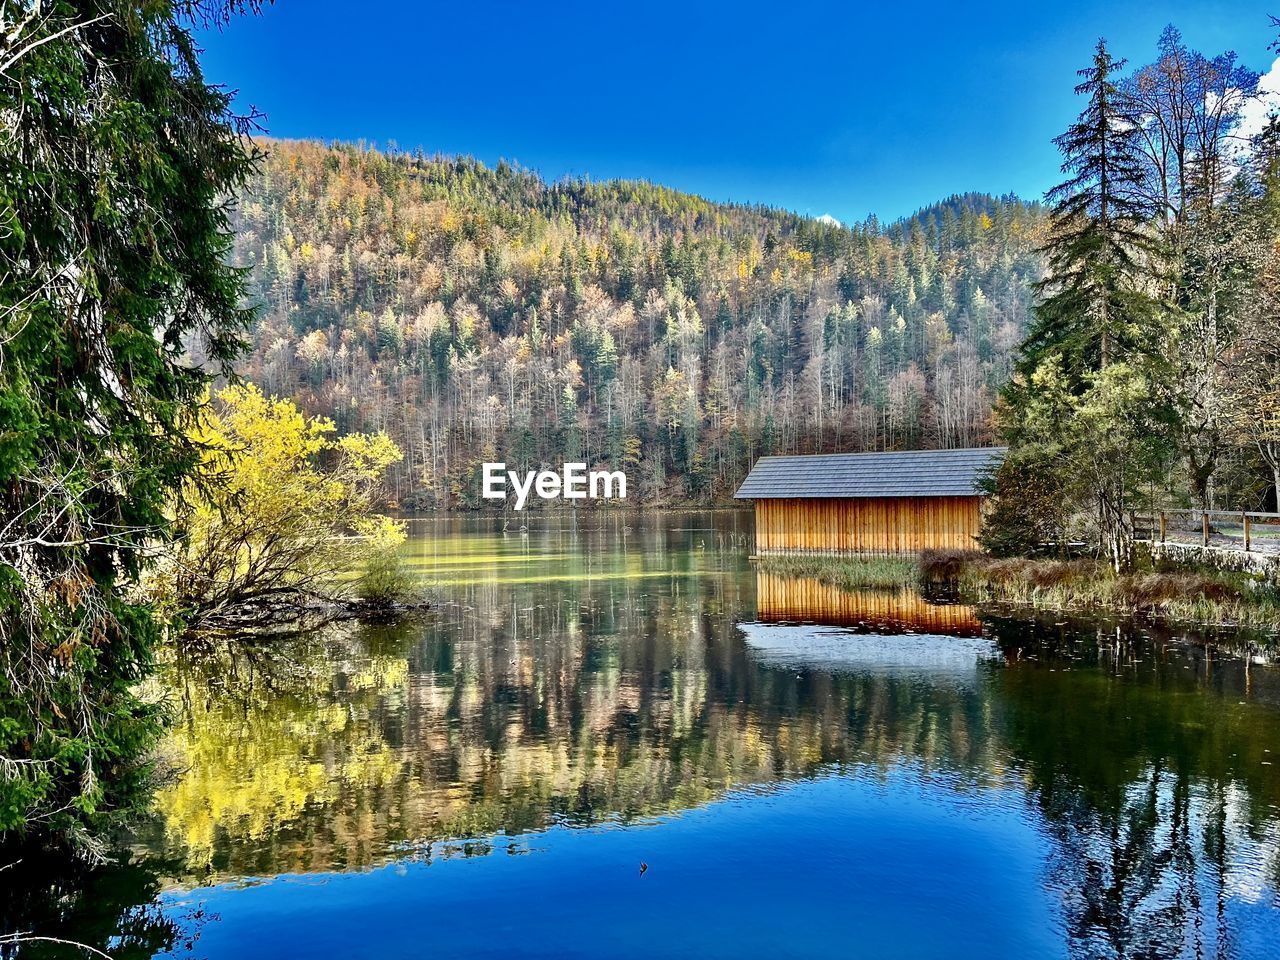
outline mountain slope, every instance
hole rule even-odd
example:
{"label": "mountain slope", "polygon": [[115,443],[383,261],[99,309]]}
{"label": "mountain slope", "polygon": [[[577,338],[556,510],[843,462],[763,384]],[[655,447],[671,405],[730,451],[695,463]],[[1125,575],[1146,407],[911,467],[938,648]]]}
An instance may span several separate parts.
{"label": "mountain slope", "polygon": [[476,506],[479,463],[495,459],[523,469],[575,460],[627,469],[634,495],[652,502],[705,502],[726,497],[759,453],[973,444],[987,440],[991,397],[1006,376],[1030,306],[1045,215],[1037,205],[982,195],[959,195],[886,228],[873,220],[850,228],[769,208],[720,204],[641,181],[545,181],[528,171],[461,158],[393,155],[358,147],[272,141],[269,157],[237,214],[238,252],[263,313],[243,373],[272,392],[296,397],[309,411],[333,416],[341,429],[387,429],[408,453],[393,485],[401,502],[422,506]]}

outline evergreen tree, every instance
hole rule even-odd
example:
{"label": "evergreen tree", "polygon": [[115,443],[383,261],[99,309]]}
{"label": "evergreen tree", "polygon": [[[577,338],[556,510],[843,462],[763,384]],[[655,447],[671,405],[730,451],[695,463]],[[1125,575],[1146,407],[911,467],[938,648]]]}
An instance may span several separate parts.
{"label": "evergreen tree", "polygon": [[227,265],[231,246],[226,199],[241,187],[256,158],[245,147],[245,126],[230,114],[230,94],[204,81],[189,28],[191,17],[218,22],[249,2],[56,0],[5,5],[5,42],[0,53],[0,337],[0,758],[0,834],[22,833],[31,825],[92,841],[84,829],[125,808],[142,779],[155,717],[133,691],[148,671],[159,628],[149,607],[134,599],[145,559],[166,533],[166,506],[200,458],[185,429],[211,378],[236,356],[251,318],[241,307],[241,275]]}
{"label": "evergreen tree", "polygon": [[1078,73],[1083,79],[1075,91],[1089,101],[1077,120],[1054,141],[1063,155],[1062,170],[1069,178],[1049,191],[1047,198],[1051,205],[1051,236],[1045,247],[1047,275],[1038,287],[1044,298],[1034,311],[1034,322],[1023,347],[1023,372],[1028,374],[1048,355],[1061,355],[1069,374],[1077,380],[1089,371],[1105,368],[1114,360],[1145,346],[1156,304],[1145,289],[1154,251],[1147,225],[1151,211],[1141,196],[1142,169],[1137,129],[1127,112],[1115,76],[1125,62],[1112,57],[1104,40],[1099,40],[1092,64]]}
{"label": "evergreen tree", "polygon": [[[1050,191],[1052,234],[1046,246],[1048,276],[1039,286],[1044,298],[1035,308],[1033,326],[1023,346],[1019,375],[1003,390],[1001,428],[1012,450],[996,482],[997,488],[1019,477],[1046,473],[1058,479],[1039,486],[1060,488],[1071,512],[1088,519],[1088,530],[1117,572],[1131,563],[1133,530],[1129,517],[1136,491],[1161,479],[1168,469],[1168,413],[1156,398],[1159,370],[1154,348],[1161,320],[1157,302],[1147,291],[1156,285],[1150,274],[1156,251],[1148,233],[1151,212],[1140,198],[1141,169],[1135,125],[1126,112],[1113,75],[1124,65],[1112,57],[1100,39],[1091,65],[1075,91],[1089,100],[1078,120],[1056,140],[1068,179]],[[990,517],[982,540],[991,544],[1009,540],[998,511]]]}

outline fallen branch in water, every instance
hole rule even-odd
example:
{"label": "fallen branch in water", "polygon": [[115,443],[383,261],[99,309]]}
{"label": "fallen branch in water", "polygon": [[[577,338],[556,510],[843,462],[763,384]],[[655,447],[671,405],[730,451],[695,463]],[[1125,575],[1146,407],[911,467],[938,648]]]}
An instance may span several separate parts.
{"label": "fallen branch in water", "polygon": [[112,956],[98,948],[76,941],[48,936],[34,935],[26,933],[14,933],[10,934],[0,934],[0,947],[16,946],[24,943],[41,942],[49,943],[76,948],[109,960],[113,960]]}
{"label": "fallen branch in water", "polygon": [[390,621],[432,609],[433,604],[425,598],[391,601],[328,595],[309,590],[283,587],[245,601],[202,612],[183,624],[183,633],[195,635],[287,635],[314,629],[337,621],[354,620],[377,622]]}

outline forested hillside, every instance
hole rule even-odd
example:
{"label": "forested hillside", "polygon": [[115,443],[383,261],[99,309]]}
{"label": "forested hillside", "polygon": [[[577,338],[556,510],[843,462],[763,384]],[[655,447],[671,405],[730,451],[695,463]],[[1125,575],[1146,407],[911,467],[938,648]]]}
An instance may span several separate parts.
{"label": "forested hillside", "polygon": [[765,208],[718,204],[643,182],[545,181],[532,172],[460,158],[391,154],[361,147],[274,141],[238,212],[238,254],[263,312],[242,372],[270,393],[296,398],[308,412],[333,416],[341,431],[386,429],[407,453],[391,484],[397,501],[417,507],[477,506],[479,463],[499,459],[524,469],[576,460],[628,470],[633,498],[648,502],[703,502],[726,498],[759,453],[978,445],[990,441],[990,407],[1026,328],[1046,220],[1039,205],[978,195],[956,196],[901,223],[842,226]]}

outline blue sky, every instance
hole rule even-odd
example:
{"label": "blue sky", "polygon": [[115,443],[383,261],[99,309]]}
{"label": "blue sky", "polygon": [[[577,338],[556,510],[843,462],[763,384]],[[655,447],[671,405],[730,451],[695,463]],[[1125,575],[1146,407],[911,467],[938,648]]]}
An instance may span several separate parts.
{"label": "blue sky", "polygon": [[222,32],[202,34],[207,78],[239,90],[241,103],[262,109],[271,136],[356,140],[520,162],[552,179],[564,174],[644,178],[721,200],[760,202],[852,222],[872,213],[890,220],[952,193],[973,190],[1037,197],[1056,180],[1058,159],[1050,141],[1079,110],[1070,89],[1100,35],[1133,64],[1148,61],[1164,24],[1175,23],[1191,45],[1211,54],[1232,48],[1255,70],[1271,67],[1269,12],[1280,12],[1280,1],[1043,3],[857,2],[582,2],[379,0],[278,0],[259,17],[236,20]]}

